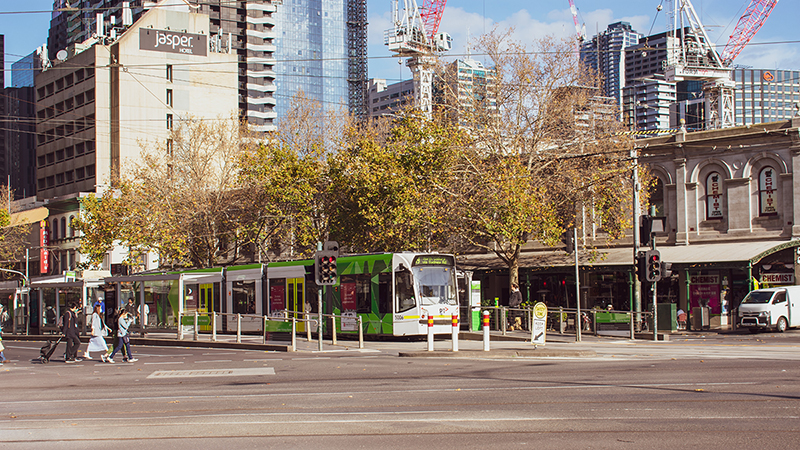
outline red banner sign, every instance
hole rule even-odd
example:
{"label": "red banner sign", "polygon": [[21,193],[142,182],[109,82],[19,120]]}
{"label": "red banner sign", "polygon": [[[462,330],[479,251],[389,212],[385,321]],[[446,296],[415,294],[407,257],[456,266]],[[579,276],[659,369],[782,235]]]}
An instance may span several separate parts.
{"label": "red banner sign", "polygon": [[44,275],[49,273],[49,250],[46,248],[49,244],[49,230],[47,227],[47,221],[40,221],[40,273]]}

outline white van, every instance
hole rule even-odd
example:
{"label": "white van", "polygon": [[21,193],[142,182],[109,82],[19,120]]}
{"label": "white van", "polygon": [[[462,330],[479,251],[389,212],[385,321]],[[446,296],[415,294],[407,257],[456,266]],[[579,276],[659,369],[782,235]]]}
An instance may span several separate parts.
{"label": "white van", "polygon": [[750,329],[751,333],[762,329],[774,329],[779,332],[783,332],[789,327],[800,326],[800,286],[788,286],[782,287],[753,290],[742,301],[738,309],[739,325]]}

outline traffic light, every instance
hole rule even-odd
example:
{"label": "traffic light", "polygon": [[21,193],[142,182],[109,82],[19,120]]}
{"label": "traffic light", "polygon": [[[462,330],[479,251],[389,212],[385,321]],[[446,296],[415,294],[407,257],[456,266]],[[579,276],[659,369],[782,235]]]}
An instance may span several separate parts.
{"label": "traffic light", "polygon": [[660,256],[660,252],[657,250],[650,250],[646,252],[647,270],[647,281],[652,282],[656,282],[660,280],[662,276],[662,266]]}
{"label": "traffic light", "polygon": [[574,241],[574,236],[572,230],[568,230],[561,234],[561,241],[565,246],[565,252],[568,254],[572,254],[574,251],[575,242]]}
{"label": "traffic light", "polygon": [[639,251],[636,256],[636,260],[635,262],[636,266],[635,271],[636,269],[636,276],[640,282],[644,282],[647,280],[646,273],[646,263],[647,259],[646,256],[646,252],[642,251]]}
{"label": "traffic light", "polygon": [[338,252],[334,251],[318,251],[315,255],[315,279],[317,285],[334,285],[338,282],[337,263]]}

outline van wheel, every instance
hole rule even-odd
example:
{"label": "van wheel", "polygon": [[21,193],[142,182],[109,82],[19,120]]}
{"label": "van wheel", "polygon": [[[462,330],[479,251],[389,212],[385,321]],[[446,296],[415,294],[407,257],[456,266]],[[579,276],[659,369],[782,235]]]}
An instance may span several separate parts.
{"label": "van wheel", "polygon": [[787,328],[787,322],[785,318],[784,317],[780,317],[777,322],[776,326],[776,330],[781,333],[783,333]]}

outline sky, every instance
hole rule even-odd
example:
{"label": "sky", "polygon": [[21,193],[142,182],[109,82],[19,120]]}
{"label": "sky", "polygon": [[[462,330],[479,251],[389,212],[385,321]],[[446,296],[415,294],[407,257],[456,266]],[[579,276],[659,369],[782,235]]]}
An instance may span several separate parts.
{"label": "sky", "polygon": [[[514,40],[523,43],[548,35],[563,37],[576,36],[568,0],[535,1],[497,0],[448,0],[443,14],[440,31],[448,32],[453,37],[453,48],[449,58],[462,57],[467,54],[468,42],[496,28],[503,29],[514,28]],[[736,64],[768,69],[800,70],[800,34],[795,26],[800,15],[800,0],[780,0],[769,18],[756,36],[736,60]],[[10,85],[10,65],[46,42],[52,4],[52,0],[0,0],[0,34],[5,34],[5,52],[6,86]],[[622,21],[630,22],[635,30],[646,35],[665,31],[667,23],[666,0],[574,0],[579,13],[579,21],[585,24],[587,37],[591,37],[611,23]],[[367,0],[369,27],[368,42],[369,78],[383,78],[392,82],[411,78],[409,69],[397,61],[383,44],[383,32],[391,27],[391,0]],[[751,0],[691,0],[706,29],[710,39],[722,49]],[[665,3],[664,11],[658,12],[657,5]],[[473,54],[473,58],[481,59],[480,55]]]}

